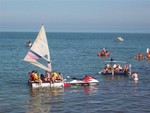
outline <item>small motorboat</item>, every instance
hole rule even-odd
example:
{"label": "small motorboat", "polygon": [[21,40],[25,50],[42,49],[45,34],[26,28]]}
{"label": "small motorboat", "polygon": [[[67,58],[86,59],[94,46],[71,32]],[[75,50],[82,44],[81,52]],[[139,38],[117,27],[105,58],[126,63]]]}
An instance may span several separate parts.
{"label": "small motorboat", "polygon": [[72,78],[73,80],[67,83],[70,84],[72,86],[84,86],[97,85],[99,84],[99,81],[94,78],[94,77],[90,75],[87,75],[83,78]]}
{"label": "small motorboat", "polygon": [[121,37],[118,37],[114,40],[117,42],[123,42],[125,40]]}
{"label": "small motorboat", "polygon": [[32,42],[30,40],[25,42],[25,46],[31,47],[32,46]]}

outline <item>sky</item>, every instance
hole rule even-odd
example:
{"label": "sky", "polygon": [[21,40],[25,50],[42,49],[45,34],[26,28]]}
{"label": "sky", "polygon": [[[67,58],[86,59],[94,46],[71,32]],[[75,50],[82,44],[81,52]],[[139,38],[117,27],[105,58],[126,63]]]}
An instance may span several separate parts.
{"label": "sky", "polygon": [[0,0],[0,31],[36,31],[40,28],[42,24],[44,24],[46,31],[53,32],[139,32],[150,33],[150,0]]}

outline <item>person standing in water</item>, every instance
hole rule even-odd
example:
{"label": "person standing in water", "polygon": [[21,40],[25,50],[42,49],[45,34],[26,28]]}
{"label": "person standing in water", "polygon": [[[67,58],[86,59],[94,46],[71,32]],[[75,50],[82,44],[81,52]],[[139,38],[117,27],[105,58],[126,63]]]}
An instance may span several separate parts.
{"label": "person standing in water", "polygon": [[138,79],[138,73],[136,72],[135,71],[132,75],[132,76],[136,82]]}

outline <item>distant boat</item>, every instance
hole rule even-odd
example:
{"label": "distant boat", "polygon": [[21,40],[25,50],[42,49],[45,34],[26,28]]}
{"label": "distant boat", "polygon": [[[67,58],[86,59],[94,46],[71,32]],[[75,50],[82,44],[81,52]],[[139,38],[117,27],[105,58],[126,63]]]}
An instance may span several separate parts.
{"label": "distant boat", "polygon": [[114,40],[117,42],[123,42],[125,40],[121,37],[118,37]]}
{"label": "distant boat", "polygon": [[32,42],[29,40],[25,42],[25,46],[31,47],[32,46]]}

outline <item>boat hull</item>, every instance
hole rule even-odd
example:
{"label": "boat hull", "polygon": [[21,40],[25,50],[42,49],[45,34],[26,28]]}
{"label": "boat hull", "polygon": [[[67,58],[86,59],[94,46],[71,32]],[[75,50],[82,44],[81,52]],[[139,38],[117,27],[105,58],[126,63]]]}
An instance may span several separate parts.
{"label": "boat hull", "polygon": [[123,42],[125,40],[121,37],[118,37],[114,40],[117,42]]}
{"label": "boat hull", "polygon": [[88,86],[95,85],[99,85],[99,81],[95,79],[91,80],[87,82],[85,82],[81,80],[74,80],[68,83],[72,86]]}
{"label": "boat hull", "polygon": [[45,82],[42,83],[31,81],[29,79],[28,84],[31,88],[36,88],[49,87],[53,87],[60,88],[64,87],[64,82],[53,83]]}
{"label": "boat hull", "polygon": [[103,73],[105,72],[101,72],[102,75],[118,75],[127,76],[131,74],[128,72],[114,72],[114,74],[113,74],[109,72]]}

